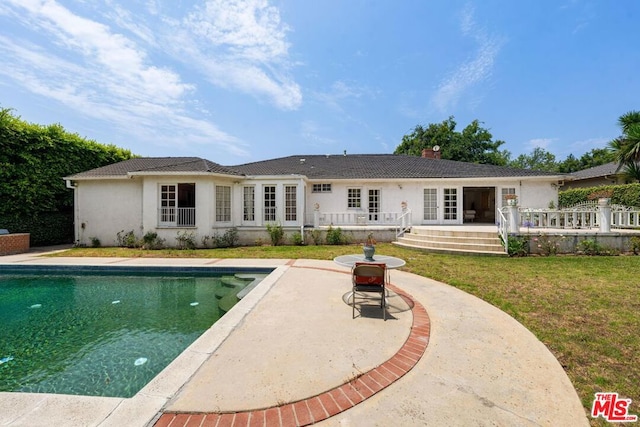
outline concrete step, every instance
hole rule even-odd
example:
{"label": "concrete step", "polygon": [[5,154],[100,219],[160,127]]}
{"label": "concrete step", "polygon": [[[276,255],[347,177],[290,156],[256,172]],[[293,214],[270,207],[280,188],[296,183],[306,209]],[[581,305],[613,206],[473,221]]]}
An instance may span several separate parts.
{"label": "concrete step", "polygon": [[440,253],[471,254],[506,256],[497,233],[493,231],[466,230],[462,229],[413,228],[410,232],[399,238],[395,244],[405,247]]}

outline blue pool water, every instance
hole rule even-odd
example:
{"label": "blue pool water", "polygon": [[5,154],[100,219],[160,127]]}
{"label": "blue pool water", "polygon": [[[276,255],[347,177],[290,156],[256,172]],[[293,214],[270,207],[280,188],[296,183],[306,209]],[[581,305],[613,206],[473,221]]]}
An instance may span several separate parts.
{"label": "blue pool water", "polygon": [[266,276],[270,270],[256,269],[241,272],[210,269],[131,269],[84,269],[37,270],[0,269],[0,391],[35,392],[99,396],[132,397],[238,301],[236,294],[248,285]]}

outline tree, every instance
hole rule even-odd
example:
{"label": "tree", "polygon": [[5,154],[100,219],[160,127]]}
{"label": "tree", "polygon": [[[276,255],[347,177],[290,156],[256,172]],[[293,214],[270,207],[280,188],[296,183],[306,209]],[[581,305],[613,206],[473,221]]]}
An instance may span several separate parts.
{"label": "tree", "polygon": [[445,159],[475,163],[506,165],[511,154],[506,150],[500,151],[499,147],[505,143],[499,140],[493,141],[491,133],[480,125],[478,120],[473,121],[459,133],[455,129],[457,124],[452,116],[440,123],[429,124],[427,128],[417,125],[411,133],[403,136],[402,141],[393,154],[400,154],[420,156],[423,149],[439,146],[441,150],[441,157]]}
{"label": "tree", "polygon": [[530,155],[523,154],[519,155],[516,159],[510,162],[508,166],[515,168],[555,172],[559,170],[558,164],[555,159],[555,155],[540,147],[536,147]]}
{"label": "tree", "polygon": [[607,148],[595,148],[580,157],[580,170],[582,170],[601,165],[615,161],[615,153],[611,150]]}
{"label": "tree", "polygon": [[640,162],[640,111],[629,111],[618,118],[618,123],[622,131],[622,135],[609,143],[609,146],[615,154],[615,158],[619,163],[620,168],[632,162],[636,163]]}

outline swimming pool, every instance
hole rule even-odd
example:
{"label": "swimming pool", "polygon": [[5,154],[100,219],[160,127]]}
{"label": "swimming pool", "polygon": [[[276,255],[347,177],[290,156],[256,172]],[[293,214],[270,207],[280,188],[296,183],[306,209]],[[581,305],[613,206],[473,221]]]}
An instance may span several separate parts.
{"label": "swimming pool", "polygon": [[0,268],[0,391],[11,391],[122,397],[132,397],[237,302],[237,294],[256,284],[273,269],[259,268],[238,269],[207,267],[163,267],[59,267]]}

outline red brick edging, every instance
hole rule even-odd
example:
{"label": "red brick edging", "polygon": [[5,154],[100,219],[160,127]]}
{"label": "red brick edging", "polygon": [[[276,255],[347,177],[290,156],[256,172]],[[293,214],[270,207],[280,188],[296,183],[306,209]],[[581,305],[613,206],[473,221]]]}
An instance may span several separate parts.
{"label": "red brick edging", "polygon": [[424,307],[419,303],[390,283],[388,287],[405,299],[411,308],[413,316],[413,322],[409,336],[403,345],[395,355],[377,367],[346,383],[313,397],[271,408],[229,413],[164,413],[156,423],[154,427],[235,427],[305,426],[319,422],[349,409],[362,402],[387,387],[410,371],[417,363],[425,352],[430,336],[430,319]]}

